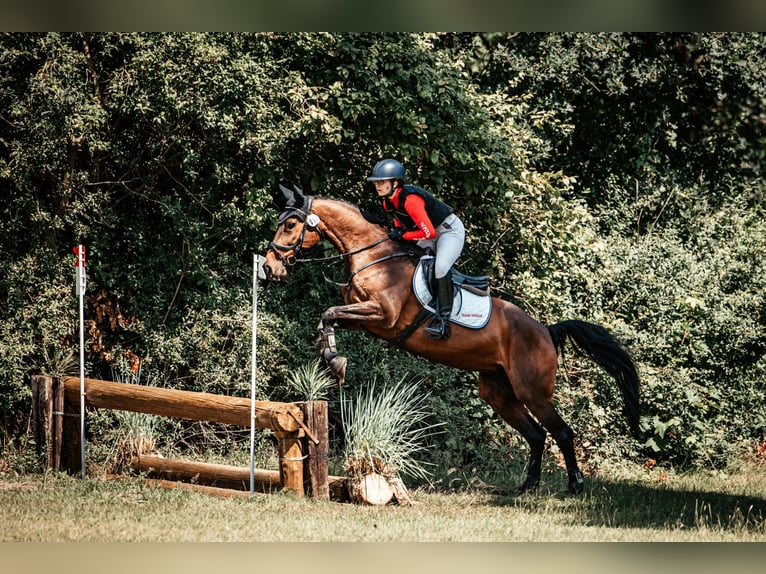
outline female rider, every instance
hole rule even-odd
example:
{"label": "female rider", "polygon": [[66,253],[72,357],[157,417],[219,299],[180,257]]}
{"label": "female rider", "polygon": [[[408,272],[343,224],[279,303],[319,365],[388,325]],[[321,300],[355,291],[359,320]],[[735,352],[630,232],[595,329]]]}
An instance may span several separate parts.
{"label": "female rider", "polygon": [[377,194],[382,200],[385,211],[393,216],[394,225],[389,233],[390,239],[398,241],[413,241],[423,248],[431,248],[435,253],[434,271],[436,299],[436,312],[434,320],[425,328],[426,338],[445,339],[450,335],[449,321],[452,309],[453,293],[451,281],[451,268],[464,249],[465,231],[463,224],[452,208],[421,188],[405,184],[405,167],[396,159],[384,159],[376,164],[368,180],[374,183]]}

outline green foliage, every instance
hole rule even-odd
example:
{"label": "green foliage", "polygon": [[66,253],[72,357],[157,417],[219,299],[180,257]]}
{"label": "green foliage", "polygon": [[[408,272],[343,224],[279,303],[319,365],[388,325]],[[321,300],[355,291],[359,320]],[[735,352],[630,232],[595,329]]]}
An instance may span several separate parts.
{"label": "green foliage", "polygon": [[[653,458],[680,464],[719,465],[764,436],[764,256],[766,231],[763,224],[766,82],[762,60],[766,39],[762,34],[677,33],[649,34],[346,34],[312,33],[205,34],[39,33],[0,36],[0,256],[6,272],[0,276],[0,425],[11,437],[23,434],[29,414],[29,375],[70,369],[77,327],[71,247],[87,245],[89,294],[105,293],[115,324],[99,325],[102,349],[89,344],[87,374],[105,379],[124,352],[140,356],[143,374],[172,387],[245,396],[249,394],[252,253],[265,251],[276,224],[272,187],[280,178],[295,181],[307,192],[342,198],[380,214],[379,202],[363,180],[378,158],[390,155],[404,161],[410,181],[434,191],[458,210],[467,226],[467,244],[458,266],[466,273],[490,273],[494,293],[517,303],[546,323],[571,318],[591,319],[617,332],[635,354],[643,381],[644,438],[628,439],[614,385],[594,366],[568,359],[556,397],[560,411],[580,435],[582,455],[595,467],[612,457]],[[501,424],[476,392],[476,376],[428,364],[357,332],[338,332],[338,347],[349,356],[348,391],[360,391],[373,380],[385,386],[407,373],[423,381],[438,419],[449,424],[424,455],[442,477],[520,470],[526,456],[524,441]],[[291,372],[312,361],[316,323],[322,310],[340,301],[341,266],[306,264],[294,268],[287,284],[260,291],[257,393],[273,400],[292,400]],[[183,440],[196,449],[216,432],[200,431],[198,439]],[[89,321],[107,308],[90,299]]]}
{"label": "green foliage", "polygon": [[[599,33],[540,34],[484,35],[470,52],[473,72],[485,89],[500,89],[530,102],[530,123],[548,145],[540,148],[536,160],[543,169],[563,172],[577,179],[577,190],[610,226],[646,229],[659,222],[670,222],[701,204],[716,208],[747,190],[747,182],[764,178],[766,125],[766,72],[761,64],[764,39],[763,34],[733,33]],[[762,187],[750,199],[754,205],[763,200]]]}
{"label": "green foliage", "polygon": [[25,413],[21,406],[29,401],[31,394],[28,377],[32,374],[71,374],[71,363],[64,359],[72,352],[66,345],[65,338],[76,328],[77,312],[74,294],[72,268],[29,253],[16,260],[10,259],[6,267],[7,272],[0,276],[0,289],[4,296],[0,329],[0,420],[11,429]]}
{"label": "green foliage", "polygon": [[766,274],[762,263],[766,251],[766,230],[761,216],[733,207],[699,219],[697,235],[684,243],[673,230],[632,241],[613,237],[610,251],[604,251],[603,272],[591,293],[593,308],[598,310],[596,317],[604,321],[608,317],[629,342],[642,368],[644,422],[647,432],[647,445],[657,458],[668,457],[675,462],[721,465],[752,440],[762,440],[766,408],[763,398],[763,358],[766,351],[766,322],[763,315],[763,302],[766,295]]}

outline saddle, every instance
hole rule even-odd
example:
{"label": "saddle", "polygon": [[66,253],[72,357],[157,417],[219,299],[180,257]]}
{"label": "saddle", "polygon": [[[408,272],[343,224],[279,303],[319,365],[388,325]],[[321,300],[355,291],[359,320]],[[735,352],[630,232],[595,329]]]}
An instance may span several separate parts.
{"label": "saddle", "polygon": [[[450,321],[459,325],[472,329],[481,329],[488,323],[492,310],[492,299],[489,292],[489,276],[470,276],[457,271],[453,267],[451,274],[454,296]],[[413,245],[407,252],[417,262],[412,281],[412,291],[422,307],[421,312],[399,335],[389,342],[393,346],[400,347],[414,331],[429,318],[433,316],[436,305],[433,286],[435,282],[433,273],[435,257],[430,250],[425,250]]]}
{"label": "saddle", "polygon": [[[455,286],[464,288],[480,296],[489,296],[489,276],[473,276],[464,274],[453,267],[451,271],[451,276],[452,282]],[[435,258],[429,255],[427,255],[421,258],[422,270],[430,286],[434,281],[434,268]]]}

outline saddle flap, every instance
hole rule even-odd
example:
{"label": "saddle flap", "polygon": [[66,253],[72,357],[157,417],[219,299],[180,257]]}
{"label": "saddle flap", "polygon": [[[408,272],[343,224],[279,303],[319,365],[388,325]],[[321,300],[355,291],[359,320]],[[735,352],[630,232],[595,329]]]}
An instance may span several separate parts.
{"label": "saddle flap", "polygon": [[[492,308],[492,299],[487,292],[481,291],[466,285],[457,283],[453,280],[453,284],[459,287],[455,291],[452,310],[451,321],[462,326],[474,329],[483,328],[489,320]],[[412,285],[413,291],[420,304],[426,309],[433,312],[433,297],[430,285],[433,271],[434,256],[427,255],[420,259],[413,276]]]}

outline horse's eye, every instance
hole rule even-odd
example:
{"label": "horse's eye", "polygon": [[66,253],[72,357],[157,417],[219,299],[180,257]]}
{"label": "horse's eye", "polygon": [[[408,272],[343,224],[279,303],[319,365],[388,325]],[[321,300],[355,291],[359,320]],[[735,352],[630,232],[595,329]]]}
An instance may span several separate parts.
{"label": "horse's eye", "polygon": [[289,232],[290,231],[295,228],[296,222],[292,220],[289,220],[285,222],[285,230]]}

